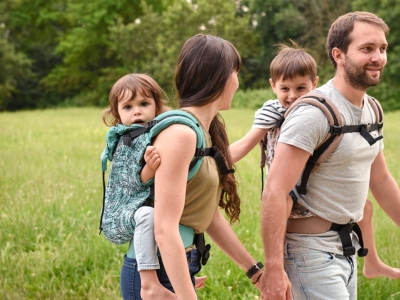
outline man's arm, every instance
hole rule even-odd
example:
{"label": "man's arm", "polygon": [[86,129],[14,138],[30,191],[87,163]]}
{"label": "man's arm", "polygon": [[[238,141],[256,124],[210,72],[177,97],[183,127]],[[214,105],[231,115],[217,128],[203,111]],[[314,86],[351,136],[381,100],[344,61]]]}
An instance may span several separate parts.
{"label": "man's arm", "polygon": [[380,152],[374,161],[371,167],[370,184],[370,189],[378,203],[388,216],[400,227],[400,191],[398,185],[390,173],[387,167],[385,158],[383,152]]}
{"label": "man's arm", "polygon": [[284,263],[283,253],[284,239],[288,215],[286,203],[286,197],[295,185],[303,170],[306,162],[310,155],[307,151],[301,149],[287,144],[279,143],[275,152],[275,156],[269,173],[267,179],[263,194],[262,203],[261,226],[265,258],[265,270],[261,278],[261,289],[264,299],[291,299],[291,285],[284,270],[283,261]]}

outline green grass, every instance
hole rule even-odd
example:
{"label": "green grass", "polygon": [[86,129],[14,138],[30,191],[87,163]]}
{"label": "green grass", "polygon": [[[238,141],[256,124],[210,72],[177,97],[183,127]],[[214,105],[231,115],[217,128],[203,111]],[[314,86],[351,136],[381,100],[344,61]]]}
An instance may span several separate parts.
{"label": "green grass", "polygon": [[[101,121],[101,109],[83,108],[7,113],[0,113],[0,299],[119,299],[119,273],[122,259],[127,246],[117,246],[110,243],[102,236],[98,236],[98,224],[102,198],[101,170],[99,157],[104,145],[104,136],[107,130]],[[262,261],[263,255],[259,226],[260,198],[259,150],[255,149],[237,165],[237,173],[242,199],[241,223],[233,226],[236,233],[256,259]],[[214,245],[211,258],[201,273],[209,277],[206,287],[198,292],[199,299],[256,299],[259,294],[241,270]],[[378,251],[385,262],[399,267],[400,231],[374,202],[374,221]],[[385,131],[385,153],[389,167],[396,180],[400,184],[400,162],[398,158],[400,143],[400,112],[386,114]],[[366,279],[361,275],[362,263],[360,258],[359,273],[359,299],[388,299],[391,294],[400,291],[400,280],[378,279]],[[254,113],[252,109],[234,109],[223,113],[232,142],[237,140],[250,128]]]}

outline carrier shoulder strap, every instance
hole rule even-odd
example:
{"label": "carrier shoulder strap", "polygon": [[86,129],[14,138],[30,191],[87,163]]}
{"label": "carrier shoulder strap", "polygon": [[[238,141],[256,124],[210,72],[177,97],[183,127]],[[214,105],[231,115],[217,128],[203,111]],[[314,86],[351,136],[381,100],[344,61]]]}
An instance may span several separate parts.
{"label": "carrier shoulder strap", "polygon": [[[330,128],[328,133],[324,140],[317,146],[313,153],[309,158],[305,166],[301,179],[301,183],[295,187],[299,194],[307,194],[306,185],[311,173],[316,171],[320,166],[329,156],[339,144],[345,133],[358,132],[364,137],[370,145],[383,138],[381,134],[381,130],[383,126],[383,111],[378,101],[368,96],[368,100],[376,116],[376,122],[372,124],[350,125],[345,125],[341,114],[335,105],[328,98],[317,92],[310,92],[297,100],[289,107],[284,116],[286,118],[289,113],[296,107],[301,104],[307,104],[316,106],[324,112],[328,120]],[[380,135],[375,139],[369,132],[379,130]]]}
{"label": "carrier shoulder strap", "polygon": [[201,159],[205,156],[210,156],[214,158],[222,175],[226,175],[230,173],[234,173],[234,170],[227,167],[224,157],[216,147],[206,148],[206,144],[204,134],[200,125],[196,119],[189,113],[183,110],[170,110],[159,115],[152,121],[147,124],[139,130],[137,129],[123,135],[123,140],[125,145],[130,146],[131,141],[138,136],[148,131],[147,139],[148,137],[148,144],[152,144],[156,136],[163,130],[173,124],[180,124],[187,125],[195,131],[197,137],[195,154],[189,167],[188,180],[190,180],[197,172],[201,164]]}
{"label": "carrier shoulder strap", "polygon": [[[111,128],[105,140],[110,140],[109,136],[111,132],[115,136],[122,137],[124,146],[131,146],[132,141],[139,136],[146,133],[147,144],[152,144],[156,136],[163,130],[173,124],[180,124],[187,125],[195,131],[196,135],[196,148],[194,156],[189,166],[187,182],[189,181],[197,172],[201,165],[202,158],[205,156],[210,156],[214,158],[220,171],[221,175],[227,175],[234,172],[235,170],[227,166],[224,158],[220,151],[215,147],[206,148],[206,143],[203,131],[197,120],[189,113],[183,110],[170,110],[158,115],[155,119],[143,126],[133,125],[129,127],[123,126]],[[105,172],[107,168],[107,159],[111,161],[112,160],[112,156],[117,144],[117,140],[114,136],[112,140],[111,146],[107,145],[101,156],[102,167],[103,197],[103,203],[100,221],[100,234],[102,230],[102,222],[104,211],[106,185],[105,178]]]}

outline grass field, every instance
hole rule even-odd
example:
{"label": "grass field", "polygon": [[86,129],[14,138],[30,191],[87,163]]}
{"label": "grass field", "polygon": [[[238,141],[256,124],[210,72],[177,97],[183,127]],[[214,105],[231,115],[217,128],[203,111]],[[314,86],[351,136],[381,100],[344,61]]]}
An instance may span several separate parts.
{"label": "grass field", "polygon": [[[127,246],[115,246],[98,234],[99,215],[102,202],[102,190],[100,154],[104,146],[104,136],[107,130],[101,121],[101,110],[93,108],[81,108],[9,113],[0,113],[0,300],[29,299],[119,299],[119,273],[122,259]],[[262,261],[263,256],[259,225],[261,183],[258,148],[236,165],[242,200],[241,223],[233,225],[235,232],[255,258]],[[199,299],[256,299],[259,294],[241,270],[224,255],[217,247],[213,247],[210,261],[201,272],[209,277],[206,287],[198,292]],[[382,211],[374,201],[374,224],[378,250],[383,261],[400,268],[400,230]],[[385,153],[390,170],[400,185],[400,112],[386,114],[385,125]],[[400,291],[400,281],[383,278],[367,279],[362,276],[362,259],[359,259],[359,299],[389,299],[390,295]],[[254,110],[233,109],[223,113],[228,128],[231,141],[237,140],[251,127]]]}

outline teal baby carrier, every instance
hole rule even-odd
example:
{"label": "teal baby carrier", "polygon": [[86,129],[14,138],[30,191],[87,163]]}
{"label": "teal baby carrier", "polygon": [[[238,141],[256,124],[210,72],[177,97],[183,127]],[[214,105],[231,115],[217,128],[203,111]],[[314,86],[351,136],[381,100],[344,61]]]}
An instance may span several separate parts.
{"label": "teal baby carrier", "polygon": [[[135,124],[128,127],[121,124],[111,127],[106,135],[106,146],[101,155],[101,160],[103,175],[103,205],[100,218],[100,233],[103,232],[106,238],[114,244],[123,244],[132,240],[135,228],[134,215],[137,209],[144,205],[148,199],[154,199],[153,190],[154,178],[143,184],[140,177],[140,172],[145,163],[143,157],[147,146],[152,144],[155,137],[164,129],[173,124],[180,124],[187,125],[195,131],[197,137],[196,150],[188,171],[188,181],[194,176],[200,167],[204,156],[213,156],[222,175],[231,174],[234,170],[227,168],[224,158],[215,147],[205,148],[205,138],[201,127],[197,120],[190,114],[181,110],[171,110],[161,114],[144,126]],[[107,160],[112,161],[106,188],[105,173],[107,168]]]}

